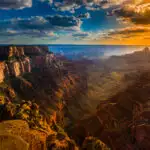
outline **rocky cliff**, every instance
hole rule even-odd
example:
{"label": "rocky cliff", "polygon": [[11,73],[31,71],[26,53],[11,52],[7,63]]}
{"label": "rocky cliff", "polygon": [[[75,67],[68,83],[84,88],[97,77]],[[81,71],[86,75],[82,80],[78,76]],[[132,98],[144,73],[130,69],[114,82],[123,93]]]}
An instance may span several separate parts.
{"label": "rocky cliff", "polygon": [[8,76],[14,76],[16,77],[24,74],[25,73],[30,73],[33,67],[34,68],[41,68],[48,67],[52,66],[52,64],[55,60],[55,67],[59,67],[59,65],[63,65],[61,63],[56,61],[56,57],[51,53],[49,52],[48,47],[42,46],[24,46],[20,47],[10,46],[3,46],[5,47],[0,47],[0,83],[4,81]]}
{"label": "rocky cliff", "polygon": [[[98,106],[96,112],[84,118],[82,118],[74,128],[71,133],[74,137],[74,139],[80,139],[82,141],[86,136],[91,135],[100,139],[112,149],[117,150],[121,149],[125,150],[129,149],[133,150],[138,149],[143,149],[148,150],[150,149],[150,145],[148,141],[150,140],[150,134],[149,136],[150,130],[150,103],[149,99],[150,93],[150,71],[142,71],[141,72],[137,72],[133,74],[130,74],[130,77],[134,78],[134,81],[123,90],[118,92],[106,100],[100,101]],[[126,78],[126,82],[128,81]]]}
{"label": "rocky cliff", "polygon": [[[85,78],[76,71],[77,67],[71,62],[66,59],[61,60],[61,58],[58,58],[48,51],[48,47],[36,46],[10,47],[1,47],[0,50],[1,65],[0,72],[0,120],[2,123],[7,120],[14,120],[18,119],[23,120],[28,123],[29,127],[34,130],[31,135],[31,130],[26,131],[21,133],[16,131],[17,135],[28,144],[30,150],[46,150],[45,145],[50,150],[54,148],[57,149],[63,149],[76,150],[78,149],[74,141],[70,139],[66,132],[64,131],[65,127],[72,116],[68,109],[69,104],[73,102],[75,98],[77,98],[78,94],[83,92],[83,88],[85,88],[82,83],[85,82]],[[15,138],[12,129],[11,136],[13,136],[8,138],[18,139],[18,137]],[[3,129],[3,125],[0,124],[0,131],[4,130]],[[46,133],[42,137],[40,136],[42,133]],[[18,123],[12,121],[10,126],[14,123]],[[24,124],[23,121],[19,123]],[[39,135],[40,137],[36,136]]]}
{"label": "rocky cliff", "polygon": [[0,83],[3,82],[6,77],[9,73],[8,67],[6,63],[4,62],[0,62]]}
{"label": "rocky cliff", "polygon": [[[148,150],[150,149],[149,140],[149,131],[150,133],[149,119],[150,111],[146,108],[141,109],[141,105],[145,105],[149,100],[150,78],[150,74],[149,70],[150,66],[150,52],[147,48],[142,51],[131,54],[120,56],[114,56],[99,65],[91,61],[85,60],[71,61],[61,56],[56,56],[51,52],[49,52],[48,47],[42,46],[28,46],[14,47],[2,47],[0,69],[0,122],[0,139],[4,137],[8,137],[8,132],[11,136],[8,139],[13,139],[25,145],[30,150],[49,150],[53,149],[60,150],[69,150],[86,149],[93,150],[108,149],[117,150],[121,149],[125,150],[130,149],[143,149]],[[93,111],[96,105],[97,109]],[[93,70],[89,68],[93,66]],[[25,127],[25,131],[21,129]],[[5,129],[5,133],[1,132]],[[12,126],[14,130],[10,129]],[[90,90],[91,93],[87,94]],[[10,122],[6,120],[11,120]]]}
{"label": "rocky cliff", "polygon": [[31,69],[30,58],[25,55],[24,52],[24,48],[22,47],[17,47],[13,46],[9,47],[8,46],[4,47],[1,47],[0,50],[0,58],[1,62],[0,73],[1,78],[0,82],[3,82],[5,78],[6,79],[9,76],[14,76],[16,77],[22,75],[24,73],[31,72]]}
{"label": "rocky cliff", "polygon": [[44,54],[50,53],[49,50],[48,46],[42,46],[38,45],[40,46],[24,46],[24,53],[29,56],[42,55],[46,55]]}

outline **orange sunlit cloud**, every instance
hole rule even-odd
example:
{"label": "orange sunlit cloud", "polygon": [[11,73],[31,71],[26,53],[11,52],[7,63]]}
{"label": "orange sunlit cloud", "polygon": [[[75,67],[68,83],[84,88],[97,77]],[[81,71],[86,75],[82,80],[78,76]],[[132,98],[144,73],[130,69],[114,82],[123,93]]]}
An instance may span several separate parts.
{"label": "orange sunlit cloud", "polygon": [[94,40],[90,43],[95,44],[113,44],[117,45],[115,44],[128,45],[150,45],[150,26],[131,26],[133,27],[129,27],[113,30],[115,29],[111,30],[109,30],[106,34],[106,32],[102,35],[97,38],[97,40]]}
{"label": "orange sunlit cloud", "polygon": [[116,15],[116,18],[119,23],[126,24],[127,27],[125,27],[117,29],[113,29],[105,32],[104,36],[99,37],[97,40],[90,42],[93,44],[109,44],[132,45],[150,45],[150,0],[133,0],[131,1],[126,1],[126,3],[123,3],[122,7],[116,8],[118,9],[113,10],[113,14]]}

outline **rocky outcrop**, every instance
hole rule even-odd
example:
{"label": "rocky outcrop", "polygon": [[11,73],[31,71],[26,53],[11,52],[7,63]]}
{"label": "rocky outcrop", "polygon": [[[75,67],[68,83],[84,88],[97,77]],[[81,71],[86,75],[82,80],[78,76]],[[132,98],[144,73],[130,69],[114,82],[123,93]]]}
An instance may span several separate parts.
{"label": "rocky outcrop", "polygon": [[7,63],[9,69],[10,75],[11,75],[16,77],[25,73],[27,73],[31,72],[31,68],[30,59],[28,57],[24,57],[23,59],[11,61]]}
{"label": "rocky outcrop", "polygon": [[140,125],[139,125],[135,127],[132,128],[132,132],[134,137],[135,137],[137,144],[138,145],[140,149],[145,149],[146,150],[150,149],[150,142],[149,144],[150,138],[150,134],[149,136],[150,132],[150,125],[146,124],[142,124]]}
{"label": "rocky outcrop", "polygon": [[[79,67],[75,66],[72,62],[64,59],[64,61],[57,57],[53,54],[48,51],[48,47],[38,46],[22,46],[24,47],[1,48],[7,51],[0,52],[0,57],[4,58],[2,63],[6,64],[8,74],[10,77],[5,83],[6,75],[4,66],[1,72],[2,72],[1,82],[4,81],[4,83],[0,85],[0,90],[5,100],[0,106],[0,121],[6,122],[4,120],[19,119],[26,120],[30,126],[30,130],[25,124],[24,131],[19,132],[20,128],[16,121],[12,121],[7,129],[4,130],[0,124],[0,131],[10,131],[9,133],[20,137],[24,140],[29,144],[29,149],[34,150],[45,150],[45,145],[47,144],[48,149],[65,149],[74,150],[78,149],[74,141],[69,138],[69,137],[63,129],[69,123],[65,120],[70,114],[70,118],[74,115],[66,109],[70,104],[74,105],[75,97],[82,93],[83,89],[86,89],[86,86],[82,85],[83,81],[86,82],[86,78],[78,73],[77,72],[76,68],[80,68],[79,70],[83,70]],[[6,88],[10,86],[14,90],[16,96],[12,96],[14,91],[9,92],[8,88]],[[51,126],[52,122],[55,122],[55,127]],[[12,127],[13,123],[17,128]],[[20,122],[20,125],[26,123]],[[7,127],[7,123],[3,126]],[[43,130],[39,133],[38,130]],[[57,124],[60,127],[56,127]],[[8,128],[14,128],[13,130]],[[71,108],[70,111],[73,112]],[[65,61],[65,64],[62,63]],[[41,135],[42,132],[44,135]]]}
{"label": "rocky outcrop", "polygon": [[42,55],[46,55],[44,54],[49,53],[49,51],[48,46],[1,46],[0,49],[0,56],[1,56],[0,60],[3,60],[9,57],[14,56],[20,56],[25,55],[29,56]]}
{"label": "rocky outcrop", "polygon": [[31,70],[30,59],[27,57],[22,60],[16,60],[9,62],[5,63],[7,62],[0,62],[0,83],[4,81],[4,79],[8,77],[9,76],[14,76],[16,77],[22,75],[22,74],[31,72]]}
{"label": "rocky outcrop", "polygon": [[24,56],[24,48],[22,47],[17,47],[13,46],[15,47],[9,47],[9,55],[7,56],[11,57],[15,56],[19,57],[20,56]]}
{"label": "rocky outcrop", "polygon": [[3,82],[6,77],[6,73],[8,75],[17,77],[24,74],[25,73],[30,73],[33,67],[34,68],[40,68],[40,69],[44,68],[48,68],[52,70],[54,69],[58,69],[63,68],[63,66],[62,62],[55,57],[53,53],[49,52],[49,50],[47,46],[7,46],[3,46],[5,47],[0,47],[0,83]]}
{"label": "rocky outcrop", "polygon": [[[94,121],[90,118],[94,118],[94,115],[93,115],[87,119],[81,120],[83,121],[79,124],[83,123],[85,125],[84,130],[88,127],[88,124],[91,124],[88,130],[85,131],[95,131],[89,134],[98,137],[105,143],[115,150],[116,149],[143,149],[147,150],[150,149],[149,140],[150,138],[149,131],[150,133],[149,116],[150,109],[149,104],[149,99],[150,93],[149,95],[150,84],[149,86],[150,78],[150,73],[149,71],[142,72],[140,72],[142,73],[137,72],[138,76],[133,80],[135,80],[132,84],[122,91],[117,93],[108,100],[102,101],[97,108],[97,111],[96,116],[100,119],[99,123],[98,121]],[[102,130],[99,130],[98,126],[103,126]],[[134,107],[137,105],[139,107]]]}
{"label": "rocky outcrop", "polygon": [[30,58],[25,55],[24,53],[24,49],[23,47],[19,47],[11,46],[12,47],[7,46],[5,47],[0,47],[0,61],[1,59],[0,66],[0,83],[4,81],[4,79],[8,77],[9,76],[14,76],[16,77],[22,75],[22,74],[31,72],[31,69]]}
{"label": "rocky outcrop", "polygon": [[0,60],[5,60],[10,57],[15,56],[19,56],[17,57],[24,55],[24,51],[23,47],[8,46],[1,46],[0,49]]}
{"label": "rocky outcrop", "polygon": [[6,150],[11,148],[11,150],[29,150],[28,143],[26,142],[21,138],[20,137],[8,134],[0,134],[0,150]]}
{"label": "rocky outcrop", "polygon": [[112,70],[110,71],[119,71],[123,70],[126,71],[133,70],[131,71],[139,69],[142,70],[149,70],[150,66],[150,50],[148,47],[146,48],[141,51],[136,51],[132,53],[119,56],[112,56],[107,59],[103,59],[100,64],[101,65],[103,65],[105,70],[107,69],[108,71]]}
{"label": "rocky outcrop", "polygon": [[4,82],[3,81],[5,77],[4,72],[5,67],[4,63],[0,63],[0,82]]}
{"label": "rocky outcrop", "polygon": [[0,83],[4,81],[5,77],[8,76],[9,72],[8,65],[4,62],[0,62]]}
{"label": "rocky outcrop", "polygon": [[82,148],[88,150],[110,150],[110,148],[104,143],[100,140],[96,138],[89,136],[90,137],[86,137],[83,143],[83,144]]}
{"label": "rocky outcrop", "polygon": [[32,56],[32,65],[33,69],[34,67],[38,68],[49,67],[52,65],[54,65],[55,62],[56,64],[56,60],[58,61],[60,60],[55,59],[57,58],[53,55],[55,54],[44,54],[46,55]]}
{"label": "rocky outcrop", "polygon": [[[10,121],[5,121],[1,123],[0,124],[0,135],[7,134],[9,138],[15,136],[16,136],[16,138],[24,140],[24,143],[27,143],[27,147],[29,144],[29,150],[46,150],[46,139],[47,135],[45,133],[38,131],[30,129],[28,125],[25,121],[19,120],[12,120]],[[18,146],[20,144],[22,145],[19,141],[19,140],[16,142]]]}
{"label": "rocky outcrop", "polygon": [[49,50],[48,46],[24,46],[24,51],[25,55],[29,56],[32,57],[30,56],[44,55],[48,53],[50,53]]}

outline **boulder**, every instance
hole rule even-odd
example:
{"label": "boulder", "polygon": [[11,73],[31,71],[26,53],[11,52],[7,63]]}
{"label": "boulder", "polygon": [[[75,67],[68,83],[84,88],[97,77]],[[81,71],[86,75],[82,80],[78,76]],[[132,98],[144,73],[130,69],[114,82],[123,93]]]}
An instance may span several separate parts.
{"label": "boulder", "polygon": [[[13,136],[14,135],[22,139],[29,144],[29,150],[46,150],[46,140],[47,134],[43,132],[41,132],[37,130],[30,129],[27,122],[22,120],[11,120],[9,121],[4,121],[0,123],[0,132],[1,136],[3,134],[8,134]],[[18,150],[20,149],[15,149]]]}
{"label": "boulder", "polygon": [[26,142],[21,137],[12,135],[10,134],[0,134],[0,150],[10,150],[8,149],[15,150],[29,150],[29,144]]}

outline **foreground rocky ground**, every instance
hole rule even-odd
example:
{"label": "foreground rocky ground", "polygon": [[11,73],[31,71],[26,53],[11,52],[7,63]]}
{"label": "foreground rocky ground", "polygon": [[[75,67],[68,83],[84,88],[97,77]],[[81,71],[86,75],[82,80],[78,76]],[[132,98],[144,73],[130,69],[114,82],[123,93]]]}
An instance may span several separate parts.
{"label": "foreground rocky ground", "polygon": [[140,149],[149,150],[150,146],[148,141],[150,140],[149,134],[150,130],[149,120],[150,112],[149,108],[150,88],[150,52],[148,48],[140,52],[121,56],[114,56],[106,60],[99,60],[95,61],[83,60],[74,61],[68,60],[64,57],[60,56],[55,56],[51,51],[50,53],[47,46],[24,46],[20,47],[10,46],[0,47],[0,143],[0,150],[10,149],[13,150],[21,149],[30,150],[76,150],[80,149],[87,150],[121,150],[133,150]]}

